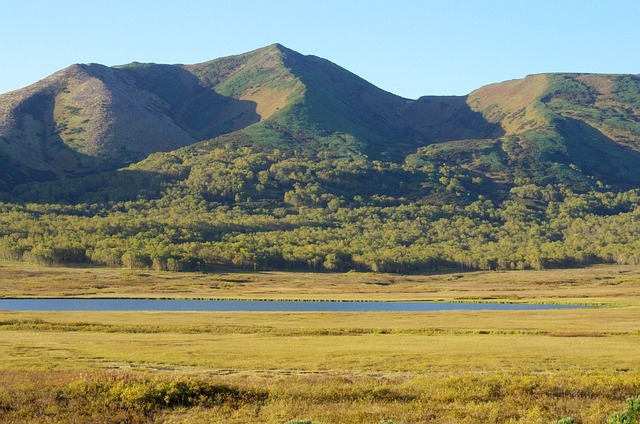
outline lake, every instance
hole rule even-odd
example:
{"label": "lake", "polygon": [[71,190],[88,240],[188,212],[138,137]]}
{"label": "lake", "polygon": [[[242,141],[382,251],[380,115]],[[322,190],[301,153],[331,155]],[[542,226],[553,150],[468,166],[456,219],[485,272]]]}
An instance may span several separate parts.
{"label": "lake", "polygon": [[39,299],[0,299],[0,310],[13,311],[198,311],[218,311],[231,312],[236,311],[259,312],[370,312],[374,311],[389,312],[463,311],[516,310],[539,310],[583,308],[587,306],[573,305],[497,303],[421,302],[342,301],[293,301],[271,300],[182,300],[160,299],[115,299],[41,298]]}

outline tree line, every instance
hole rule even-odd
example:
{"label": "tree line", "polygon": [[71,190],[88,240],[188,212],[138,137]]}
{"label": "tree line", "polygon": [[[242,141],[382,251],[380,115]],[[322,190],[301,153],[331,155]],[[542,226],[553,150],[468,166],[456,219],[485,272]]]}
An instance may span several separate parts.
{"label": "tree line", "polygon": [[0,205],[0,259],[29,261],[48,265],[76,263],[176,271],[195,270],[210,266],[232,267],[247,269],[303,269],[322,271],[420,272],[447,268],[499,270],[504,269],[538,269],[596,263],[640,264],[640,190],[613,191],[609,188],[580,190],[561,184],[544,184],[523,176],[513,183],[498,183],[459,165],[438,163],[414,156],[401,163],[371,160],[360,155],[333,157],[326,152],[303,155],[297,152],[233,146],[204,147],[199,145],[168,154],[157,154],[125,170],[59,182],[22,185]]}

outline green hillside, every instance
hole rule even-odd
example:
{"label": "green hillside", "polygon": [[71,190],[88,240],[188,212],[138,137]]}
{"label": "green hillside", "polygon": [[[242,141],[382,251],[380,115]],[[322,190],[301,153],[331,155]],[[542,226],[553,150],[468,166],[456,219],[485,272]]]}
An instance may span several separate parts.
{"label": "green hillside", "polygon": [[449,268],[476,269],[515,269],[572,266],[590,263],[640,263],[640,77],[629,75],[547,74],[485,86],[465,96],[426,96],[413,101],[388,93],[325,59],[303,55],[276,44],[248,53],[194,65],[131,64],[113,68],[96,65],[76,65],[25,89],[0,96],[0,163],[3,174],[0,210],[0,257],[51,264],[72,262],[177,270],[217,267],[261,269],[286,268],[404,272]]}

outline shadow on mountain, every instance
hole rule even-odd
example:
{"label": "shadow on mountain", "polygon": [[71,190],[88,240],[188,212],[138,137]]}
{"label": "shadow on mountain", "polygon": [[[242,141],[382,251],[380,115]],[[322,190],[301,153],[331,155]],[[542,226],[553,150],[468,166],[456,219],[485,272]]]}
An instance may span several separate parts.
{"label": "shadow on mountain", "polygon": [[85,176],[78,178],[55,181],[30,183],[21,185],[15,188],[12,194],[13,200],[22,203],[59,204],[103,204],[111,202],[121,202],[134,201],[142,199],[149,200],[160,198],[168,185],[177,181],[178,176],[149,171],[124,169]]}
{"label": "shadow on mountain", "polygon": [[[145,159],[150,153],[173,150],[203,140],[238,130],[261,120],[255,102],[235,99],[218,94],[188,71],[177,65],[134,64],[123,68],[110,68],[99,65],[77,65],[48,82],[44,81],[37,92],[29,95],[14,109],[14,127],[0,138],[0,142],[6,145],[5,154],[0,153],[0,190],[8,191],[22,183],[60,180],[113,170]],[[92,79],[99,80],[109,93],[106,109],[91,115],[83,114],[82,110],[89,107],[89,103],[83,103],[87,96],[77,95],[73,101],[54,114],[54,108],[59,102],[58,96],[63,90],[68,97],[73,95],[75,88],[69,88],[69,78],[83,78],[84,84],[90,84]],[[91,132],[101,128],[104,134]],[[61,113],[67,113],[66,117],[60,119]],[[84,150],[97,152],[87,154]]]}
{"label": "shadow on mountain", "polygon": [[31,181],[46,181],[55,179],[55,174],[50,171],[43,171],[31,170],[31,173],[24,170],[12,160],[4,154],[0,154],[0,193],[11,190],[17,185]]}
{"label": "shadow on mountain", "polygon": [[179,127],[197,140],[204,140],[242,129],[261,120],[261,116],[256,111],[257,105],[254,101],[240,100],[224,96],[215,91],[203,81],[199,80],[194,74],[177,65],[145,64],[134,63],[118,70],[133,78],[136,87],[154,94],[164,101],[168,107],[166,113]]}
{"label": "shadow on mountain", "polygon": [[60,131],[54,118],[55,91],[50,90],[38,93],[27,99],[16,109],[16,114],[21,122],[18,127],[19,132],[3,137],[3,142],[10,146],[15,145],[19,146],[18,154],[22,155],[24,160],[20,161],[10,155],[0,155],[0,163],[2,167],[2,188],[10,189],[22,183],[34,181],[36,182],[49,181],[61,178],[72,178],[116,168],[122,163],[116,161],[100,157],[91,156],[74,150],[64,142],[60,135]]}
{"label": "shadow on mountain", "polygon": [[439,142],[456,140],[494,138],[505,135],[500,125],[488,122],[481,113],[473,111],[467,103],[467,96],[429,96],[414,100],[409,100],[383,90],[352,73],[324,59],[312,56],[304,56],[286,49],[285,65],[307,86],[304,103],[297,116],[310,122],[326,134],[337,133],[349,134],[360,140],[363,152],[373,159],[400,160],[420,147]]}
{"label": "shadow on mountain", "polygon": [[505,131],[499,124],[490,122],[479,112],[473,111],[468,104],[468,96],[425,96],[413,101],[403,110],[399,118],[400,125],[406,128],[410,128],[415,145],[421,145],[460,140],[483,139],[494,139],[505,135]]}
{"label": "shadow on mountain", "polygon": [[595,128],[579,120],[566,118],[558,123],[558,131],[566,141],[567,155],[573,163],[579,167],[585,174],[594,176],[604,183],[633,187],[640,184],[640,175],[637,171],[640,167],[640,154],[632,149],[619,145]]}

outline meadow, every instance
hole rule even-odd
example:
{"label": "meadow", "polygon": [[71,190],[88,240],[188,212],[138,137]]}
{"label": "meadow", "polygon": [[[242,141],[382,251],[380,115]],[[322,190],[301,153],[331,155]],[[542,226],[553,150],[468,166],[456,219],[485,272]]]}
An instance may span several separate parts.
{"label": "meadow", "polygon": [[149,312],[0,312],[0,422],[190,423],[309,422],[318,423],[449,423],[454,422],[547,423],[571,417],[575,423],[605,423],[615,411],[625,410],[627,398],[640,396],[640,268],[629,266],[600,266],[562,270],[420,274],[237,272],[175,273],[94,267],[43,267],[3,261],[0,265],[0,297],[126,297],[339,300],[404,300],[530,302],[593,305],[587,309],[528,311],[460,311],[407,313]]}

